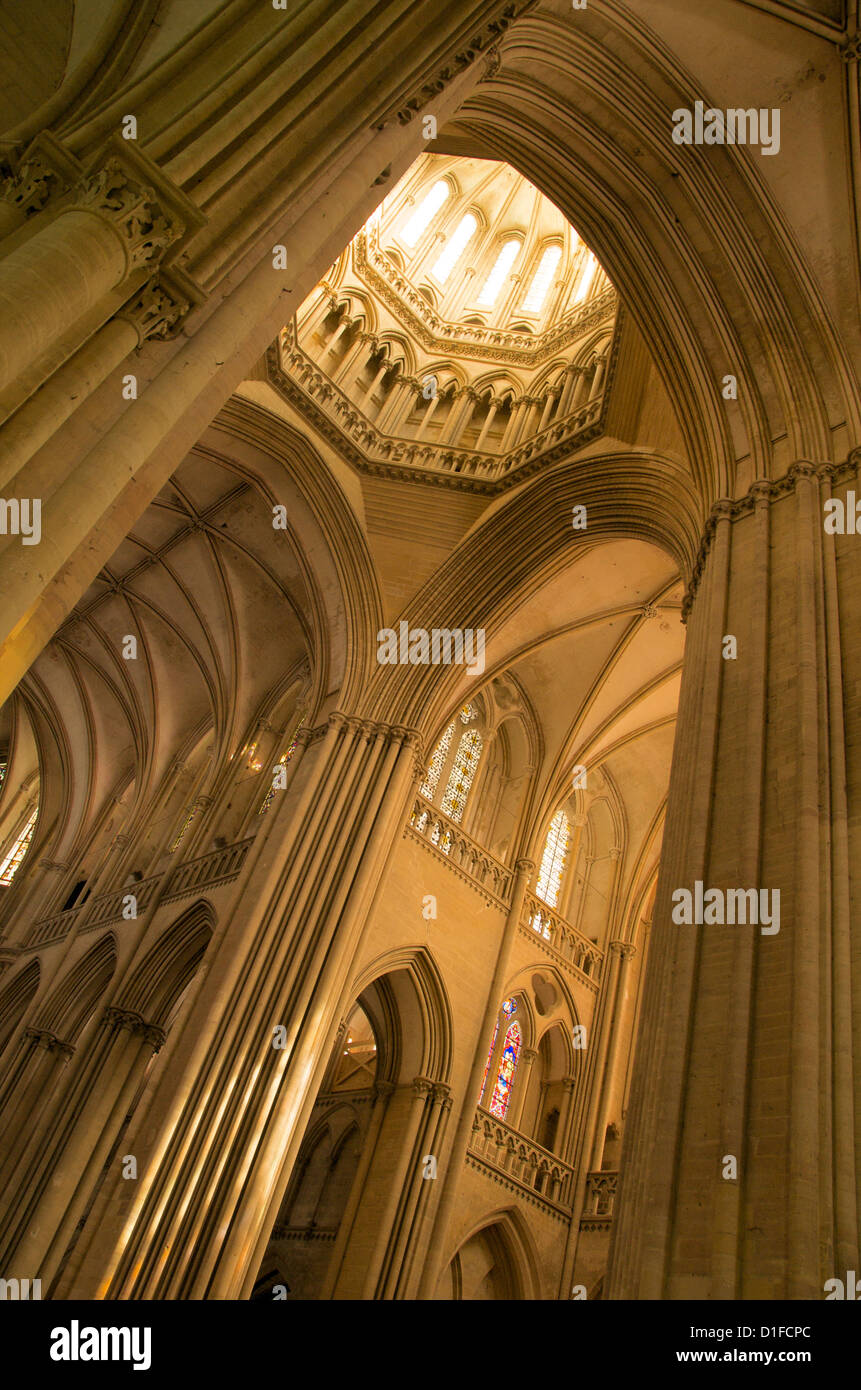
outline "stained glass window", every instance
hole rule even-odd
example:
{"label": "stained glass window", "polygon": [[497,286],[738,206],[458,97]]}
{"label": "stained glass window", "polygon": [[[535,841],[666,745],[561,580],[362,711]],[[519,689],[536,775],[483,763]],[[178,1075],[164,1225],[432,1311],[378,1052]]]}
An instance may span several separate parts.
{"label": "stained glass window", "polygon": [[454,231],[432,269],[432,273],[440,283],[444,284],[472,237],[478,225],[475,217],[471,213],[466,213]]}
{"label": "stained glass window", "polygon": [[414,247],[424,231],[449,196],[450,189],[448,183],[444,180],[438,180],[429,191],[415,210],[401,233],[401,239],[408,247]]}
{"label": "stained glass window", "polygon": [[457,822],[461,820],[465,807],[467,798],[481,754],[483,742],[480,734],[477,729],[468,729],[461,737],[451,771],[446,791],[441,804],[441,810],[453,820]]}
{"label": "stained glass window", "polygon": [[31,814],[23,828],[15,838],[10,848],[0,864],[0,885],[8,886],[12,881],[30,845],[38,815],[38,806]]}
{"label": "stained glass window", "polygon": [[480,1104],[483,1099],[486,1087],[488,1075],[499,1028],[499,1020],[497,1019],[493,1031],[489,1051],[487,1057],[478,1103]]}
{"label": "stained glass window", "polygon": [[509,272],[520,248],[520,242],[516,239],[510,239],[502,247],[480,293],[478,301],[479,305],[491,307],[495,304],[506,276]]}
{"label": "stained glass window", "polygon": [[428,799],[432,800],[436,791],[449,748],[455,731],[455,721],[452,721],[443,734],[438,743],[433,755],[424,780],[420,788],[420,794]]}
{"label": "stained glass window", "polygon": [[567,858],[570,838],[569,821],[563,809],[556,813],[551,822],[544,848],[536,890],[536,895],[551,907],[556,907]]}
{"label": "stained glass window", "polygon": [[491,1113],[501,1119],[505,1119],[509,1103],[521,1042],[521,1033],[518,1022],[514,1021],[510,1025],[506,1034],[495,1085],[489,1108]]}
{"label": "stained glass window", "polygon": [[517,1007],[516,999],[510,998],[503,1002],[502,1007],[502,1012],[506,1019],[510,1018],[516,1011]]}
{"label": "stained glass window", "polygon": [[[277,766],[286,766],[292,756],[297,744],[298,735],[304,723],[304,713],[299,719],[295,727],[290,743],[279,759]],[[275,787],[271,783],[257,814],[262,815],[268,811],[275,794]]]}
{"label": "stained glass window", "polygon": [[545,249],[533,278],[527,295],[523,305],[523,311],[529,313],[539,313],[544,303],[552,278],[562,254],[562,248],[558,245],[551,245]]}

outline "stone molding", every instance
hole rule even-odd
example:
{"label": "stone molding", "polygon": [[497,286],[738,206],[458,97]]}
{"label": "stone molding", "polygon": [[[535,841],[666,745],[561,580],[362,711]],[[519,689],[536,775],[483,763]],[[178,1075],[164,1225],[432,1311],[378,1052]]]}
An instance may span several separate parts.
{"label": "stone molding", "polygon": [[439,67],[412,96],[401,97],[378,118],[374,125],[374,130],[382,130],[395,121],[402,125],[409,124],[429,101],[437,96],[481,55],[486,55],[493,64],[496,47],[514,19],[530,8],[535,0],[510,0],[495,18],[486,22],[478,32],[444,64]]}
{"label": "stone molding", "polygon": [[16,166],[0,184],[0,197],[18,209],[27,218],[42,211],[54,197],[69,190],[82,173],[80,161],[64,149],[51,133],[43,130],[29,145]]}
{"label": "stone molding", "polygon": [[203,294],[190,278],[175,270],[161,269],[160,273],[136,291],[114,317],[131,322],[138,334],[139,346],[151,338],[166,340],[176,337],[190,310],[203,301]]}
{"label": "stone molding", "polygon": [[37,1046],[49,1052],[58,1052],[70,1057],[76,1051],[73,1045],[60,1039],[57,1035],[49,1030],[32,1027],[26,1027],[23,1031],[21,1037],[21,1043],[33,1043]]}
{"label": "stone molding", "polygon": [[692,608],[719,522],[725,520],[732,522],[749,515],[758,507],[770,505],[794,492],[799,482],[806,478],[833,485],[856,477],[861,459],[861,446],[851,451],[844,463],[815,463],[809,460],[800,460],[793,464],[781,478],[775,480],[758,479],[753,482],[745,495],[737,499],[719,498],[713,505],[706,522],[694,564],[691,578],[686,588],[681,611],[682,621],[686,622]]}
{"label": "stone molding", "polygon": [[112,1031],[126,1030],[135,1035],[139,1035],[145,1043],[153,1047],[154,1051],[159,1051],[166,1039],[166,1032],[162,1027],[146,1022],[141,1015],[133,1011],[115,1007],[108,1007],[105,1011],[105,1019]]}
{"label": "stone molding", "polygon": [[[266,379],[313,427],[316,433],[335,447],[343,459],[364,474],[398,481],[418,480],[424,483],[491,497],[566,458],[603,433],[609,387],[607,383],[594,401],[585,402],[561,421],[555,421],[504,454],[488,454],[454,446],[386,436],[376,429],[336,386],[326,385],[325,396],[341,396],[350,410],[342,423],[321,407],[322,391],[315,397],[292,375],[289,357],[282,363],[282,347],[275,343],[266,354]],[[234,408],[228,401],[218,418],[229,422]],[[377,449],[385,458],[374,458],[369,450]],[[315,368],[322,382],[325,374]]]}
{"label": "stone molding", "polygon": [[[516,331],[451,323],[441,318],[404,275],[390,264],[375,238],[362,230],[355,239],[355,269],[369,287],[392,311],[403,325],[429,353],[474,358],[495,363],[537,368],[554,357],[593,328],[617,315],[619,305],[616,290],[610,285],[593,299],[578,307],[538,337]],[[324,288],[335,290],[323,280]]]}

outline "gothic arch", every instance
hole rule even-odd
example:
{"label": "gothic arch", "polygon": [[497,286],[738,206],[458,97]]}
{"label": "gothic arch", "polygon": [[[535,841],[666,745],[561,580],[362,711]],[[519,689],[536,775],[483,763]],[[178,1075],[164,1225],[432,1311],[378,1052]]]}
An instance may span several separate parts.
{"label": "gothic arch", "polygon": [[[684,574],[691,575],[698,544],[699,526],[697,503],[684,470],[672,460],[639,450],[621,454],[589,454],[564,462],[494,503],[411,603],[411,624],[431,629],[438,623],[439,612],[457,616],[459,626],[486,629],[488,650],[492,658],[494,630],[546,582],[569,567],[582,546],[589,548],[602,539],[629,538],[648,541],[670,556]],[[441,724],[440,712],[464,700],[472,682],[461,667],[403,666],[378,668],[369,684],[366,707],[369,717],[395,719],[420,727],[424,734]],[[573,494],[588,510],[588,541],[578,541],[570,528],[570,500]],[[481,675],[485,682],[502,671],[510,659],[510,652],[502,654]],[[606,488],[607,468],[613,468],[614,488]]]}
{"label": "gothic arch", "polygon": [[[681,158],[669,138],[672,109],[689,105],[697,83],[656,41],[646,24],[618,6],[600,13],[585,10],[575,26],[554,15],[529,15],[520,20],[506,46],[502,69],[491,84],[481,85],[439,137],[441,151],[508,161],[557,204],[594,250],[642,331],[678,411],[698,487],[709,502],[733,492],[734,457],[752,451],[756,476],[768,475],[774,466],[770,440],[787,430],[791,457],[831,458],[830,424],[847,418],[855,435],[860,421],[855,376],[814,278],[802,261],[745,149],[726,147],[715,160]],[[749,386],[749,402],[729,416],[718,390],[729,359]],[[643,149],[657,172],[646,191],[640,189],[645,167]],[[786,322],[798,325],[798,337],[780,331]],[[805,413],[797,410],[799,395],[808,403]]]}
{"label": "gothic arch", "polygon": [[40,979],[40,962],[35,958],[19,970],[0,992],[0,1052],[5,1047],[38,988]]}
{"label": "gothic arch", "polygon": [[[519,1211],[514,1207],[505,1207],[487,1214],[472,1226],[461,1239],[438,1285],[436,1298],[449,1297],[459,1301],[463,1296],[463,1286],[458,1287],[462,1274],[463,1257],[471,1242],[484,1240],[488,1242],[490,1254],[498,1261],[499,1273],[491,1298],[507,1300],[540,1300],[543,1294],[539,1262],[532,1237]],[[451,1294],[444,1293],[447,1276],[451,1283]]]}
{"label": "gothic arch", "polygon": [[450,1078],[453,1059],[453,1031],[451,1007],[441,974],[429,950],[403,948],[379,957],[367,965],[351,986],[350,997],[359,1001],[371,1021],[378,1046],[378,1079],[394,1082],[410,1082],[417,1075],[446,1084]]}
{"label": "gothic arch", "polygon": [[210,905],[202,899],[190,907],[164,931],[151,947],[123,989],[118,1004],[123,1008],[139,1014],[147,1023],[165,1026],[175,1004],[197,972],[215,927],[215,915]]}
{"label": "gothic arch", "polygon": [[113,932],[108,932],[97,941],[67,972],[55,987],[39,1011],[34,1026],[50,1031],[67,1043],[74,1043],[105,992],[116,968],[116,942]]}

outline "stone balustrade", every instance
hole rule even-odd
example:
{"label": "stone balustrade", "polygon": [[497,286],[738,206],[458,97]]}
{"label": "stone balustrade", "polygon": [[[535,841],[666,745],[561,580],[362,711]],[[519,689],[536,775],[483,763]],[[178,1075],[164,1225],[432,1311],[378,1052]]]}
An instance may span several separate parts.
{"label": "stone balustrade", "polygon": [[479,887],[487,897],[504,906],[510,898],[512,875],[508,868],[473,840],[455,823],[417,793],[407,828],[420,841],[444,856],[456,872]]}
{"label": "stone balustrade", "polygon": [[[32,950],[64,938],[82,915],[86,918],[82,928],[84,932],[94,930],[110,921],[122,919],[124,906],[129,896],[134,895],[136,913],[138,917],[149,905],[163,875],[159,874],[136,883],[127,884],[95,899],[73,907],[35,923],[24,943],[25,949]],[[172,901],[186,894],[236,879],[254,838],[249,838],[217,849],[169,870],[170,878],[163,901]]]}
{"label": "stone balustrade", "polygon": [[556,1156],[482,1108],[477,1106],[469,1143],[469,1153],[486,1164],[504,1174],[510,1180],[554,1205],[569,1208],[573,1202],[574,1169]]}
{"label": "stone balustrade", "polygon": [[202,887],[211,887],[218,883],[235,879],[241,870],[254,837],[252,836],[233,844],[221,847],[205,855],[182,864],[173,871],[165,898],[169,901]]}
{"label": "stone balustrade", "polygon": [[589,1173],[587,1177],[585,1198],[580,1224],[582,1229],[608,1229],[612,1220],[619,1175],[618,1171],[605,1170]]}
{"label": "stone balustrade", "polygon": [[450,474],[495,484],[514,472],[529,473],[529,464],[549,463],[585,442],[600,430],[605,397],[603,390],[503,454],[450,444],[396,437],[378,430],[354,401],[295,343],[292,324],[283,330],[279,343],[268,355],[269,370],[278,389],[304,414],[310,414],[316,429],[325,435],[335,429],[340,442],[354,445],[356,452],[347,454],[358,467],[372,471],[384,470],[387,465]]}
{"label": "stone balustrade", "polygon": [[596,987],[601,978],[604,960],[604,954],[597,944],[580,932],[534,894],[529,892],[525,897],[522,927],[536,934],[570,965]]}

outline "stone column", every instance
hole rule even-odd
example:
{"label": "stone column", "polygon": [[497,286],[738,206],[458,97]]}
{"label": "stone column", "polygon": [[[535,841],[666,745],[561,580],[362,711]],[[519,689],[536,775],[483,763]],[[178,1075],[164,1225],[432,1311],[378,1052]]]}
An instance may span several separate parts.
{"label": "stone column", "polygon": [[535,1049],[523,1047],[521,1050],[518,1070],[520,1075],[515,1074],[514,1097],[505,1121],[513,1128],[520,1129],[533,1064],[538,1054]]}
{"label": "stone column", "polygon": [[428,424],[436,408],[440,398],[438,390],[430,399],[426,410],[416,430],[415,439],[417,440],[421,439]]}
{"label": "stone column", "polygon": [[636,946],[620,939],[609,942],[609,952],[619,955],[620,963],[616,976],[613,1001],[608,1030],[608,1045],[600,1078],[595,1077],[600,1086],[597,1093],[598,1103],[591,1138],[591,1156],[588,1170],[595,1171],[601,1168],[611,1093],[621,1041],[626,979],[628,963],[636,954]]}
{"label": "stone column", "polygon": [[0,1212],[6,1211],[6,1196],[11,1194],[10,1180],[28,1140],[30,1122],[33,1115],[45,1110],[75,1048],[46,1029],[26,1027],[18,1040],[17,1048],[0,1090],[0,1123],[7,1138],[0,1168]]}
{"label": "stone column", "polygon": [[349,390],[351,382],[348,378],[359,359],[374,345],[371,335],[361,331],[354,342],[348,347],[344,356],[332,376],[332,380],[344,390]]}
{"label": "stone column", "polygon": [[362,394],[363,399],[369,404],[372,400],[373,396],[383,377],[391,366],[390,362],[386,359],[379,367],[373,380],[369,386]]}
{"label": "stone column", "polygon": [[559,395],[559,390],[555,388],[548,390],[545,400],[540,420],[536,432],[540,433],[548,423],[554,403]]}
{"label": "stone column", "polygon": [[565,416],[571,408],[573,396],[580,383],[583,369],[572,363],[566,368],[558,414],[558,418]]}
{"label": "stone column", "polygon": [[[34,1270],[33,1276],[48,1281],[53,1277],[124,1120],[150,1058],[164,1042],[163,1029],[145,1022],[136,1012],[107,1007],[98,1037],[93,1042],[87,1064],[78,1074],[58,1122],[44,1132],[35,1163],[29,1151],[20,1165],[7,1217],[0,1229],[0,1262],[6,1267]],[[54,1163],[61,1154],[62,1176],[58,1181]]]}
{"label": "stone column", "polygon": [[450,415],[443,428],[440,442],[456,446],[462,431],[466,426],[474,408],[475,400],[475,395],[469,388],[465,388],[460,399],[452,405]]}
{"label": "stone column", "polygon": [[562,1079],[563,1094],[556,1134],[555,1152],[566,1162],[569,1150],[569,1130],[573,1109],[573,1104],[577,1083],[576,1077],[567,1076]]}
{"label": "stone column", "polygon": [[84,179],[70,194],[62,212],[0,260],[0,391],[7,386],[115,287],[136,271],[145,271],[182,232],[185,226],[152,188],[143,184],[113,156],[98,171]]}
{"label": "stone column", "polygon": [[602,356],[597,359],[596,367],[589,393],[589,400],[594,399],[600,392],[606,367],[606,357]]}
{"label": "stone column", "polygon": [[409,413],[409,409],[404,409],[412,400],[417,388],[415,382],[411,379],[402,377],[395,382],[388,398],[383,404],[380,412],[375,422],[377,428],[382,432],[395,433],[405,417]]}
{"label": "stone column", "polygon": [[110,1296],[245,1297],[249,1291],[280,1206],[331,1045],[360,934],[385,861],[406,815],[411,786],[420,773],[415,736],[408,730],[366,723],[336,714],[314,749],[306,752],[292,788],[284,836],[270,835],[221,924],[205,977],[187,1015],[179,1045],[166,1057],[161,1086],[153,1095],[136,1141],[142,1169],[138,1183],[117,1185],[103,1241],[83,1270],[78,1286],[112,1291]]}
{"label": "stone column", "polygon": [[[0,489],[14,478],[17,472],[73,413],[79,406],[125,359],[131,352],[149,338],[164,338],[173,330],[189,307],[189,302],[176,290],[154,281],[143,288],[28,399],[0,429]],[[50,476],[44,476],[37,466],[26,474],[27,495],[42,496],[49,488]]]}
{"label": "stone column", "polygon": [[503,454],[513,447],[518,433],[523,416],[528,406],[528,399],[524,396],[512,408],[508,423],[501,443],[500,450]]}
{"label": "stone column", "polygon": [[485,440],[490,429],[498,409],[498,403],[494,398],[490,403],[486,417],[475,445],[475,449],[478,450],[484,446]]}
{"label": "stone column", "polygon": [[[848,869],[861,848],[850,790],[858,785],[861,714],[846,694],[861,678],[861,645],[855,640],[857,537],[824,532],[823,505],[831,490],[857,489],[857,450],[841,467],[800,462],[777,482],[757,481],[743,499],[716,504],[706,529],[685,606],[688,634],[660,876],[657,891],[607,1285],[610,1298],[823,1298],[825,1280],[859,1267],[856,1175],[852,1158],[859,1116],[854,1104],[861,1051],[857,1013],[861,968],[851,952],[851,917],[859,890]],[[779,925],[684,921],[678,890],[694,891],[698,882],[728,906],[727,890],[755,890],[757,909],[773,915],[779,891]],[[737,640],[736,659],[723,659],[727,634]]]}

